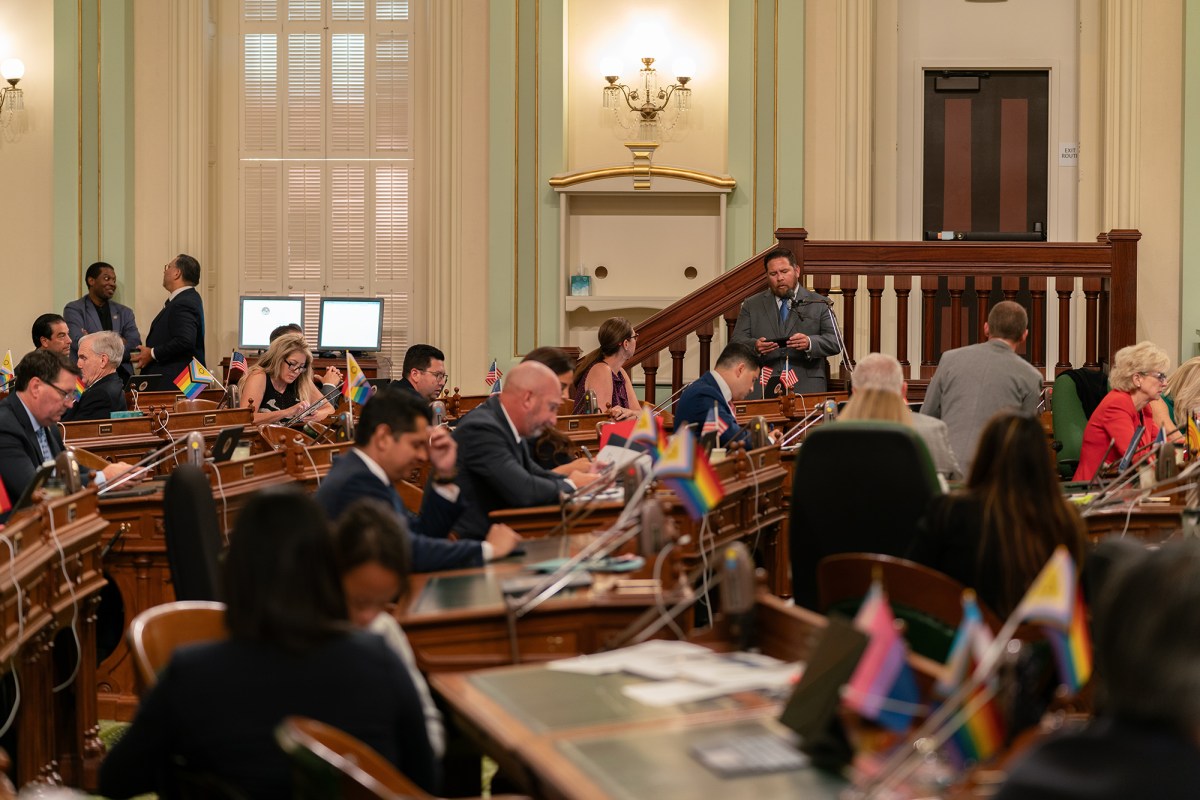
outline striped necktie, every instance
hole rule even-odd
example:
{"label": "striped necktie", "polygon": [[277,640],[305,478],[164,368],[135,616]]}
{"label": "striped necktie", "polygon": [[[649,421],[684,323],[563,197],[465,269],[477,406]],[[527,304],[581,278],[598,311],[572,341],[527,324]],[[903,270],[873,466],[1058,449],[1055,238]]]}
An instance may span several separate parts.
{"label": "striped necktie", "polygon": [[49,461],[53,460],[45,427],[39,427],[37,433],[37,437],[43,460],[43,463]]}

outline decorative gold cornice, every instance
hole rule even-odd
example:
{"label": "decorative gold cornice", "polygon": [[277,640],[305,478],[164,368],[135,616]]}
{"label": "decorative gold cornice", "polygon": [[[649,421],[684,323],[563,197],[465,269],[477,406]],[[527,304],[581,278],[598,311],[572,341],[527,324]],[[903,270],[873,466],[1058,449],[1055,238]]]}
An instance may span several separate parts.
{"label": "decorative gold cornice", "polygon": [[612,178],[625,178],[644,177],[648,168],[649,177],[672,178],[692,181],[717,188],[734,189],[737,183],[731,176],[712,174],[680,167],[652,165],[647,168],[631,165],[616,166],[563,174],[550,178],[548,182],[552,188],[564,188],[591,181]]}

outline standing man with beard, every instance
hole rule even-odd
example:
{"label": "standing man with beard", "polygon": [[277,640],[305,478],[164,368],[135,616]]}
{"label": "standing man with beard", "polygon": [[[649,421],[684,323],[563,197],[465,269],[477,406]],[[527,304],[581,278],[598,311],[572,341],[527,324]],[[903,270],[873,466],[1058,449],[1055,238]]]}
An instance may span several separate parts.
{"label": "standing man with beard", "polygon": [[771,377],[765,388],[764,397],[773,396],[786,364],[799,378],[793,390],[798,393],[826,391],[826,358],[838,354],[840,350],[832,319],[825,298],[800,285],[795,256],[790,250],[780,247],[768,252],[764,258],[768,289],[745,300],[743,304],[730,342],[746,342],[756,349],[761,367],[770,367]]}
{"label": "standing man with beard", "polygon": [[131,353],[143,343],[141,338],[132,309],[112,300],[117,288],[117,279],[114,267],[106,262],[96,262],[89,266],[84,275],[88,291],[85,296],[66,304],[63,313],[72,342],[70,357],[73,363],[77,360],[79,343],[84,336],[102,331],[111,331],[118,334],[123,343],[124,356],[120,364],[114,366],[123,381],[132,375]]}

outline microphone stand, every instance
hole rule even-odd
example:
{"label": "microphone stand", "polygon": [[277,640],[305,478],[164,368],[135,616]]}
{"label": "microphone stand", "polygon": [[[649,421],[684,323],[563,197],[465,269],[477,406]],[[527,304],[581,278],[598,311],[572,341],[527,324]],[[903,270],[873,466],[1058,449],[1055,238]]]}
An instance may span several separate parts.
{"label": "microphone stand", "polygon": [[169,441],[166,445],[151,453],[99,489],[97,495],[101,496],[132,480],[137,474],[143,473],[174,457],[176,448],[187,442],[190,433],[182,436],[177,439]]}
{"label": "microphone stand", "polygon": [[1096,496],[1080,510],[1081,516],[1089,516],[1112,504],[1112,502],[1100,502],[1110,500],[1116,492],[1128,485],[1138,475],[1141,465],[1148,460],[1154,451],[1154,446],[1150,445],[1143,448],[1128,467],[1112,479],[1108,485],[1100,489]]}
{"label": "microphone stand", "polygon": [[664,409],[685,390],[690,383],[688,384],[684,384],[680,389],[665,400],[652,408],[652,413],[662,413],[663,409]]}
{"label": "microphone stand", "polygon": [[801,418],[799,422],[786,432],[779,440],[779,445],[781,448],[789,446],[793,441],[800,438],[807,430],[824,421],[824,410],[823,406],[818,406]]}

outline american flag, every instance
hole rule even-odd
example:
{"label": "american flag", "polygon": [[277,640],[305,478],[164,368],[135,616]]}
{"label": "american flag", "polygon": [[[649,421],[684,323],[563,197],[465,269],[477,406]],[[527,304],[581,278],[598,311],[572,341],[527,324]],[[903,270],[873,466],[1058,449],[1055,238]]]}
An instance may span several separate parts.
{"label": "american flag", "polygon": [[503,373],[498,369],[496,360],[494,359],[491,363],[490,367],[485,377],[485,382],[488,386],[492,386],[499,381]]}
{"label": "american flag", "polygon": [[799,381],[795,371],[789,368],[781,373],[780,380],[789,390]]}
{"label": "american flag", "polygon": [[766,386],[773,374],[773,369],[768,366],[762,366],[760,374],[760,386]]}
{"label": "american flag", "polygon": [[722,434],[728,429],[728,425],[720,416],[717,408],[715,404],[700,430],[702,436],[715,431],[718,435]]}
{"label": "american flag", "polygon": [[231,356],[229,365],[226,371],[226,383],[229,384],[239,380],[242,375],[246,372],[247,368],[245,356],[239,351],[234,350]]}

